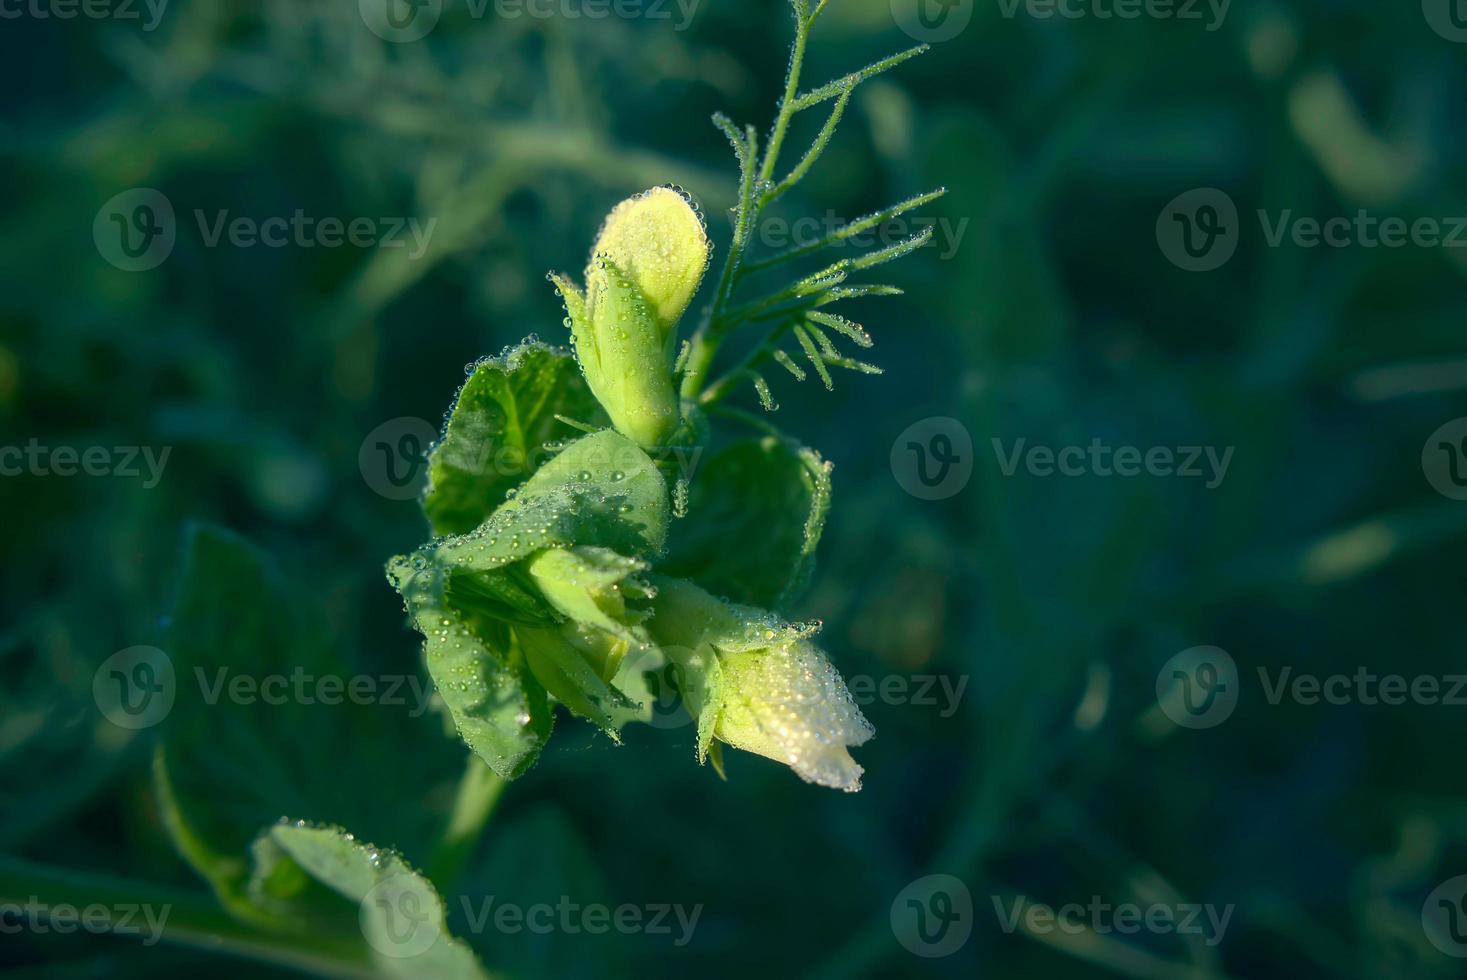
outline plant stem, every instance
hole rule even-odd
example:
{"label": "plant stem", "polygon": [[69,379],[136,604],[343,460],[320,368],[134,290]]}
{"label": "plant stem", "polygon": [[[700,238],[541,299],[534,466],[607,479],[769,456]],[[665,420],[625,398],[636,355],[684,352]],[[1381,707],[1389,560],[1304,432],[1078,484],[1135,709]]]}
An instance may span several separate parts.
{"label": "plant stem", "polygon": [[764,189],[772,179],[791,120],[798,108],[798,88],[811,24],[824,6],[823,1],[811,16],[806,0],[793,0],[796,28],[783,96],[758,171],[758,180],[746,173],[741,190],[738,221],[709,316],[694,335],[681,389],[682,398],[697,399],[725,334],[733,324],[722,319],[754,224],[764,199]]}
{"label": "plant stem", "polygon": [[[67,918],[74,920],[75,910],[102,906],[108,914],[107,927],[121,935],[142,933],[156,923],[157,935],[144,934],[144,942],[151,944],[159,939],[180,945],[237,956],[258,962],[300,970],[320,976],[354,980],[377,977],[360,936],[343,937],[315,931],[299,935],[261,932],[232,918],[207,896],[145,883],[32,864],[17,859],[0,857],[0,901],[49,918],[65,907]],[[120,919],[126,913],[130,919],[126,925]],[[155,916],[151,922],[141,912]]]}
{"label": "plant stem", "polygon": [[783,142],[786,136],[789,124],[797,108],[798,87],[812,18],[806,16],[804,4],[796,2],[796,30],[783,98],[780,103],[777,117],[772,129],[759,174],[761,183],[772,179]]}
{"label": "plant stem", "polygon": [[437,848],[429,863],[428,876],[441,891],[446,891],[458,875],[474,847],[508,784],[475,754],[470,754],[465,770],[460,780],[455,801]]}

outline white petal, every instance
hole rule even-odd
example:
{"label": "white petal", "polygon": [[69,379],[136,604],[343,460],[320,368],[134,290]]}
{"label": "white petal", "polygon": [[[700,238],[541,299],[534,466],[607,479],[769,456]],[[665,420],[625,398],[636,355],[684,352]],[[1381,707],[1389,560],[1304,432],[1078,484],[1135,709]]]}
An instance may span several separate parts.
{"label": "white petal", "polygon": [[875,731],[861,713],[837,671],[817,648],[807,642],[798,642],[760,652],[723,657],[726,700],[717,735],[735,747],[762,754],[788,765],[806,781],[848,791],[858,791],[863,770],[851,757],[846,747],[865,743]]}

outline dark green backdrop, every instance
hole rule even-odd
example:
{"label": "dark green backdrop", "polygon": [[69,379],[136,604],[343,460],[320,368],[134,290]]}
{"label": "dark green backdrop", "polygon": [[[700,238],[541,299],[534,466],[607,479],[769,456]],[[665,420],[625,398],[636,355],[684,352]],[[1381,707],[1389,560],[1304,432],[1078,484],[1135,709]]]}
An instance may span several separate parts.
{"label": "dark green backdrop", "polygon": [[[951,193],[919,211],[939,243],[890,268],[907,295],[861,305],[884,377],[844,376],[833,393],[783,379],[778,420],[835,461],[835,506],[802,615],[820,618],[836,666],[875,685],[865,791],[854,797],[802,785],[785,767],[731,753],[728,784],[694,765],[692,730],[632,729],[623,748],[568,720],[536,768],[508,790],[473,860],[474,895],[704,907],[690,943],[659,935],[470,935],[488,966],[515,976],[1451,977],[1467,944],[1430,927],[1434,889],[1467,871],[1463,704],[1370,704],[1354,680],[1336,704],[1269,687],[1288,674],[1449,678],[1463,667],[1464,464],[1467,406],[1467,143],[1467,11],[1434,1],[1234,2],[1222,18],[1103,17],[1116,3],[1070,5],[1074,19],[996,0],[963,0],[945,16],[971,18],[958,35],[860,90],[834,146],[780,213],[850,219],[939,184]],[[456,0],[422,43],[388,44],[365,29],[353,3],[172,1],[158,18],[37,16],[58,3],[9,7],[0,25],[0,446],[169,449],[160,477],[67,475],[11,452],[0,485],[0,852],[25,863],[204,893],[163,836],[148,779],[149,736],[110,725],[92,703],[93,671],[116,650],[163,643],[185,527],[206,520],[252,539],[327,607],[339,648],[364,673],[416,670],[419,647],[381,570],[425,535],[417,505],[388,490],[363,441],[383,424],[436,426],[469,362],[529,335],[566,340],[547,269],[578,269],[604,212],[634,190],[676,182],[701,200],[721,255],[734,166],[711,112],[768,125],[785,65],[790,16],[775,0],[701,0],[690,16],[607,18],[477,16]],[[266,967],[124,938],[22,931],[0,937],[0,967],[16,976],[183,976]],[[437,219],[427,250],[210,244],[193,216],[293,216]],[[1016,896],[1049,904],[1233,907],[1221,943],[1193,934],[1005,930]],[[1005,466],[1019,439],[1028,447],[1206,447],[1231,455],[1223,479]],[[806,78],[830,78],[914,43],[885,0],[833,0],[812,41]],[[917,957],[897,939],[903,889],[928,874],[952,875],[969,892],[968,939],[949,956]],[[156,269],[126,272],[103,213],[110,198],[156,188],[177,213],[174,249]],[[935,501],[913,496],[908,427],[939,416],[958,420],[972,479]],[[457,742],[435,733],[364,765],[393,798],[441,769],[443,787],[423,796],[425,818],[440,816],[460,759]],[[1226,720],[1177,725],[1171,658],[1204,645],[1230,655],[1176,668],[1228,700]],[[1367,220],[1434,221],[1460,245],[1372,240]],[[1298,220],[1338,218],[1334,243],[1313,244]],[[292,730],[270,729],[274,752],[292,752]]]}

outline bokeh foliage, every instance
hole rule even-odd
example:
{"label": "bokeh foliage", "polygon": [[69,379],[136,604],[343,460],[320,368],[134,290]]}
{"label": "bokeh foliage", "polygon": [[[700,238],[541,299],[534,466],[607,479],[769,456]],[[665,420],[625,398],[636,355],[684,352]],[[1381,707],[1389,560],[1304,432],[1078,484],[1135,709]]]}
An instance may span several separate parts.
{"label": "bokeh foliage", "polygon": [[[1420,933],[1420,902],[1439,881],[1467,870],[1467,809],[1454,754],[1467,708],[1270,705],[1253,696],[1219,729],[1184,732],[1156,711],[1155,674],[1175,652],[1203,643],[1227,648],[1244,671],[1460,673],[1461,556],[1467,505],[1432,492],[1419,461],[1428,434],[1467,411],[1463,250],[1268,247],[1254,224],[1231,263],[1206,275],[1178,270],[1158,250],[1153,226],[1166,202],[1192,187],[1223,188],[1243,212],[1450,217],[1467,213],[1467,49],[1432,33],[1414,3],[1238,2],[1219,31],[1177,21],[1039,20],[979,2],[964,34],[864,87],[820,168],[780,205],[781,214],[855,217],[940,184],[951,192],[922,215],[956,233],[891,269],[908,294],[861,308],[885,377],[844,377],[833,393],[783,380],[778,421],[834,461],[834,502],[809,590],[794,612],[826,621],[824,641],[846,676],[938,674],[968,682],[958,711],[875,702],[861,795],[828,794],[757,758],[730,759],[727,785],[693,764],[693,730],[630,730],[626,749],[569,720],[535,769],[508,791],[455,888],[517,900],[704,904],[698,933],[686,947],[657,936],[469,936],[486,963],[516,976],[991,975],[1419,978],[1457,975]],[[531,334],[564,343],[563,309],[543,273],[580,267],[601,216],[627,193],[675,181],[703,202],[716,248],[726,247],[735,171],[710,113],[766,121],[783,73],[789,14],[779,0],[703,0],[686,32],[659,21],[472,18],[456,3],[423,44],[385,45],[345,2],[176,0],[153,33],[124,22],[22,18],[1,24],[0,445],[172,446],[164,479],[0,477],[5,553],[0,592],[0,852],[13,859],[202,895],[204,886],[170,846],[150,781],[153,739],[113,728],[92,705],[92,673],[114,650],[169,642],[196,521],[228,527],[283,566],[276,587],[321,618],[319,655],[366,673],[418,672],[419,646],[380,570],[424,536],[417,505],[377,495],[358,471],[362,438],[397,417],[439,418],[469,363]],[[1216,950],[1162,936],[1068,952],[1000,931],[989,897],[1021,894],[1057,904],[1090,897],[1237,903],[1227,940]],[[427,719],[390,718],[359,745],[336,747],[392,806],[349,805],[420,867],[432,860],[418,834],[448,818],[458,746]],[[414,262],[401,250],[206,247],[191,224],[194,209],[251,216],[436,216],[431,249]],[[1096,436],[1116,445],[1236,447],[1221,487],[1185,480],[1004,476],[990,441],[1083,445]],[[102,938],[21,936],[0,945],[0,963],[22,975],[196,975],[219,964],[205,952]],[[978,926],[960,954],[923,962],[898,946],[887,923],[892,897],[931,871],[959,876],[974,893]],[[126,274],[99,258],[90,227],[104,200],[138,185],[162,190],[180,213],[179,244],[159,270]],[[905,495],[890,473],[891,443],[912,422],[939,414],[962,419],[977,447],[974,479],[959,496],[930,504]],[[910,44],[882,0],[833,0],[809,52],[808,78],[830,78]],[[302,733],[275,720],[282,758]]]}

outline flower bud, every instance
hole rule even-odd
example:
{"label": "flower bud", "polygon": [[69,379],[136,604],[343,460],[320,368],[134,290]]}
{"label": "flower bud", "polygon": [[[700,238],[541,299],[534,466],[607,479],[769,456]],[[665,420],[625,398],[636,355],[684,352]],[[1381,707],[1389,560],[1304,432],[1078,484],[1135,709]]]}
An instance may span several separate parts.
{"label": "flower bud", "polygon": [[602,548],[577,547],[569,549],[553,548],[541,552],[527,563],[530,577],[547,603],[570,624],[576,627],[573,645],[577,646],[603,680],[610,681],[630,647],[645,644],[645,636],[636,628],[647,616],[627,606],[628,594],[636,598],[649,590],[634,576],[647,568],[645,563]]}
{"label": "flower bud", "polygon": [[790,625],[761,610],[724,601],[687,582],[658,577],[649,632],[686,675],[682,688],[690,712],[699,717],[700,755],[707,752],[706,737],[784,763],[808,782],[852,792],[859,790],[863,769],[851,758],[847,747],[862,745],[875,731],[859,710],[838,672],[808,638],[816,628]]}
{"label": "flower bud", "polygon": [[596,291],[593,274],[602,258],[622,270],[651,305],[660,334],[669,354],[676,325],[696,293],[708,264],[711,246],[702,220],[684,195],[669,187],[658,187],[617,204],[603,224],[586,271],[587,281],[592,284],[589,299],[594,310]]}
{"label": "flower bud", "polygon": [[656,188],[620,203],[608,217],[599,234],[586,271],[586,290],[583,295],[566,277],[552,277],[565,300],[576,353],[586,380],[617,430],[645,448],[659,447],[679,424],[679,402],[673,387],[671,370],[678,322],[697,290],[707,266],[710,246],[701,218],[683,195],[669,188]]}
{"label": "flower bud", "polygon": [[646,564],[599,547],[548,548],[526,562],[529,580],[562,622],[556,625],[516,627],[516,636],[532,673],[545,690],[575,713],[599,725],[615,738],[621,724],[637,715],[639,707],[611,683],[629,651],[649,648],[645,633],[639,625],[648,615],[628,606],[627,597],[643,597],[649,590],[635,575],[646,568]]}

